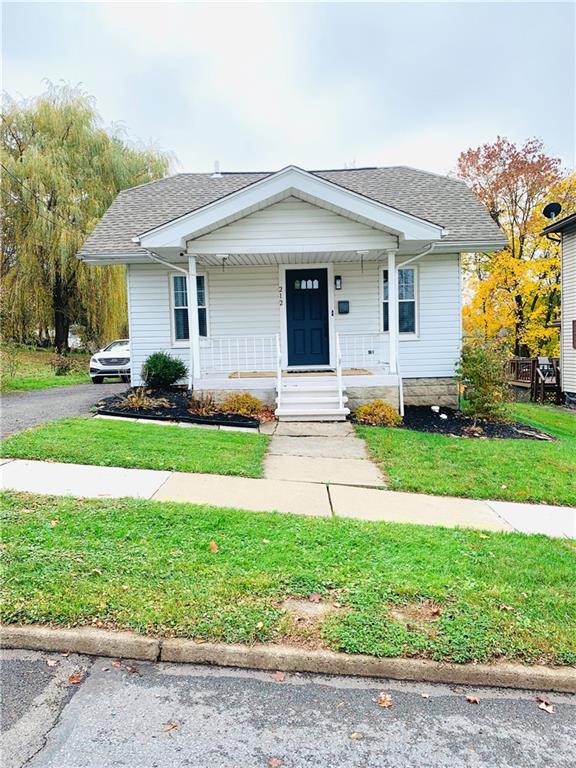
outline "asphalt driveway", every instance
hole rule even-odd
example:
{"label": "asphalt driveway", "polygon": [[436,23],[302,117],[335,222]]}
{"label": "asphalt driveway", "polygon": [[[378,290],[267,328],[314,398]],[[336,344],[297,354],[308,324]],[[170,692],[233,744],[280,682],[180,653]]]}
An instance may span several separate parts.
{"label": "asphalt driveway", "polygon": [[1,402],[0,435],[4,437],[32,426],[68,416],[86,415],[97,401],[103,397],[126,390],[129,386],[124,383],[105,383],[101,385],[94,385],[89,383],[49,389],[7,393],[2,395]]}
{"label": "asphalt driveway", "polygon": [[[15,650],[2,652],[2,685],[4,696],[0,742],[6,768],[102,768],[113,765],[128,768],[309,768],[320,766],[335,768],[411,768],[416,765],[431,768],[567,768],[574,765],[575,716],[576,702],[570,695],[549,695],[555,711],[551,714],[539,709],[535,693],[488,688],[474,690],[438,685],[320,675],[289,674],[279,682],[268,672],[122,660]],[[376,703],[381,691],[392,698],[392,707],[384,709]],[[466,694],[478,696],[478,704],[466,702]]]}

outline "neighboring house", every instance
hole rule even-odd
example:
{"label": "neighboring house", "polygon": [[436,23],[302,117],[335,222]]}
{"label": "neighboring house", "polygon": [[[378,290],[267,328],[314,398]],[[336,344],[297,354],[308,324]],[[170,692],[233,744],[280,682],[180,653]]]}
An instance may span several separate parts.
{"label": "neighboring house", "polygon": [[560,331],[561,351],[560,365],[561,375],[561,386],[568,402],[576,405],[576,213],[555,222],[543,230],[543,234],[560,233],[562,238],[561,253],[561,327]]}
{"label": "neighboring house", "polygon": [[310,172],[291,166],[274,173],[181,174],[121,192],[78,254],[86,262],[102,265],[127,264],[132,385],[141,384],[141,366],[149,354],[160,349],[182,358],[189,367],[189,384],[197,391],[225,392],[242,389],[278,405],[277,414],[285,418],[342,418],[359,403],[382,396],[402,411],[403,403],[456,404],[457,392],[454,373],[461,346],[461,292],[460,253],[503,249],[507,241],[484,207],[462,181],[404,167],[348,169]]}

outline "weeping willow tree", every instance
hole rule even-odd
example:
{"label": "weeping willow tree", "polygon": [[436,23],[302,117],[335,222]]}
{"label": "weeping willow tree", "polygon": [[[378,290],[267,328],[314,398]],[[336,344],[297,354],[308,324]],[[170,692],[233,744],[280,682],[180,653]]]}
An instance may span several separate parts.
{"label": "weeping willow tree", "polygon": [[70,326],[76,324],[82,326],[88,338],[100,340],[113,338],[123,333],[126,325],[125,273],[123,267],[93,267],[80,262],[75,254],[120,190],[166,176],[169,165],[169,156],[153,149],[130,145],[118,130],[107,131],[103,128],[92,99],[76,87],[50,85],[46,93],[32,100],[19,102],[6,97],[2,110],[0,132],[1,158],[1,210],[2,259],[0,270],[2,285],[2,321],[4,338],[24,342],[53,333],[55,347],[60,351],[67,349]]}

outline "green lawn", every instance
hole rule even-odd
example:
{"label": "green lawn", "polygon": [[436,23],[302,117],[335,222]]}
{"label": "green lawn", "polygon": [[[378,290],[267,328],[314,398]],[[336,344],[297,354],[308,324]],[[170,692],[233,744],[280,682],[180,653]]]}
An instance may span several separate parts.
{"label": "green lawn", "polygon": [[500,499],[519,502],[541,502],[559,505],[576,506],[576,414],[555,407],[530,404],[515,404],[511,409],[513,417],[557,437],[553,443],[530,440],[464,439],[399,429],[357,426],[357,433],[366,440],[371,454],[380,465],[387,479],[387,487],[396,490],[465,497]]}
{"label": "green lawn", "polygon": [[75,353],[71,355],[76,369],[65,375],[56,376],[51,364],[51,360],[54,354],[52,350],[39,349],[20,346],[2,346],[2,375],[0,379],[0,388],[1,392],[24,391],[65,386],[90,382],[88,367],[90,355],[86,353]]}
{"label": "green lawn", "polygon": [[[576,549],[571,542],[545,537],[337,519],[322,519],[270,513],[254,513],[183,504],[122,500],[81,500],[7,493],[3,494],[3,622],[101,626],[227,642],[286,642],[380,656],[417,656],[460,662],[512,659],[530,663],[576,664]],[[312,626],[295,622],[280,605],[287,596],[307,598],[314,592],[339,605],[339,612]]]}
{"label": "green lawn", "polygon": [[263,470],[263,459],[270,439],[262,434],[190,428],[186,429],[171,425],[161,425],[77,417],[58,420],[21,432],[3,441],[0,450],[2,456],[16,458],[47,460],[71,463],[139,468],[261,477]]}

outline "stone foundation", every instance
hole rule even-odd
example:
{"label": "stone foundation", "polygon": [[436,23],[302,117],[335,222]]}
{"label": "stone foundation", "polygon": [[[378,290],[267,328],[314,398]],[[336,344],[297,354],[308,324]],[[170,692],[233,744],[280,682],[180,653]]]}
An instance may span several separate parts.
{"label": "stone foundation", "polygon": [[396,409],[399,409],[399,396],[398,387],[394,386],[355,387],[347,386],[346,389],[346,394],[348,398],[347,407],[352,411],[362,404],[375,400],[383,400],[391,405]]}
{"label": "stone foundation", "polygon": [[435,378],[408,378],[403,380],[404,401],[405,405],[436,405],[457,407],[458,403],[458,386],[456,380],[450,377]]}

